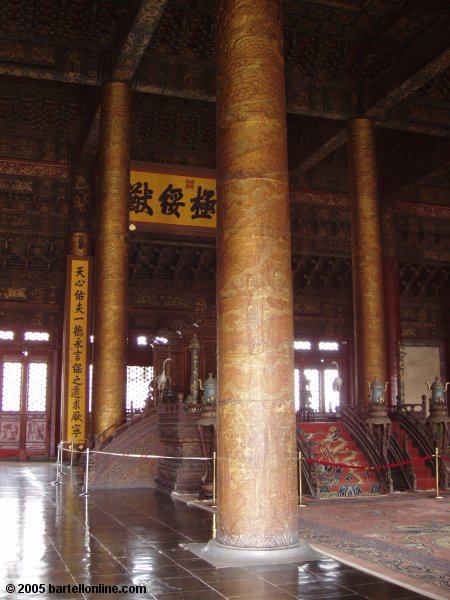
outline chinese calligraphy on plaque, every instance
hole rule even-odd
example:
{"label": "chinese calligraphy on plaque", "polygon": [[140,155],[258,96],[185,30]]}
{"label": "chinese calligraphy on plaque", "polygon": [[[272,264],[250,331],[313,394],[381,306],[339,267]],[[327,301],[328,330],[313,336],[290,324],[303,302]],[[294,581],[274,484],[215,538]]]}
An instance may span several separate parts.
{"label": "chinese calligraphy on plaque", "polygon": [[130,221],[136,224],[156,225],[160,226],[171,225],[215,229],[216,225],[217,199],[216,194],[216,181],[214,177],[187,175],[179,173],[174,169],[167,173],[156,172],[136,169],[130,172],[129,205]]}
{"label": "chinese calligraphy on plaque", "polygon": [[88,259],[78,259],[70,258],[69,273],[70,277],[67,288],[69,312],[67,327],[66,366],[66,422],[67,440],[83,442],[86,437],[86,417],[88,366],[88,350],[89,336],[88,323],[89,307],[90,263]]}

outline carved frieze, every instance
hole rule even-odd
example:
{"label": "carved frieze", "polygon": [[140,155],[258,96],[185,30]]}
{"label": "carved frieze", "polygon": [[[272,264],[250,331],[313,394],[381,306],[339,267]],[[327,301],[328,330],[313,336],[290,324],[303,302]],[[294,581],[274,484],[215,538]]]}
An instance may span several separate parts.
{"label": "carved frieze", "polygon": [[[215,315],[215,300],[213,296],[204,296],[205,290],[199,288],[197,294],[190,292],[191,293],[167,294],[162,293],[165,285],[162,285],[160,291],[156,285],[155,293],[150,293],[136,289],[130,289],[129,294],[129,305],[131,310],[136,309],[157,309],[165,311],[171,311],[177,314],[185,312],[189,315],[188,323],[194,320],[201,322]],[[180,328],[174,325],[174,330]]]}
{"label": "carved frieze", "polygon": [[[23,186],[19,186],[25,188],[19,190],[13,189],[11,192],[3,190],[9,190],[8,183],[9,180],[0,176],[0,211],[12,211],[29,215],[38,214],[47,216],[51,215],[64,216],[68,215],[68,202],[65,196],[66,190],[65,186],[59,186],[56,182],[49,180],[32,181],[32,194],[27,193],[30,188]],[[6,185],[2,188],[3,182]]]}
{"label": "carved frieze", "polygon": [[167,308],[189,310],[193,309],[195,301],[193,297],[170,295],[161,295],[152,293],[140,292],[137,290],[131,290],[129,294],[129,304],[136,307]]}
{"label": "carved frieze", "polygon": [[2,9],[2,22],[0,26],[0,35],[3,39],[0,45],[0,73],[31,78],[39,78],[43,77],[47,80],[58,80],[95,85],[100,82],[101,64],[101,53],[110,47],[122,22],[129,4],[123,0],[102,0],[93,2],[81,0],[75,4],[66,2],[43,5],[25,0],[18,0],[13,2],[8,1]]}
{"label": "carved frieze", "polygon": [[84,49],[66,49],[53,46],[26,43],[22,44],[16,43],[10,50],[10,42],[0,44],[0,74],[33,79],[40,78],[45,74],[45,80],[61,81],[89,85],[98,85],[101,79],[100,74],[101,57],[97,51],[91,51]]}
{"label": "carved frieze", "polygon": [[13,325],[24,325],[32,327],[41,327],[48,328],[61,326],[63,318],[63,313],[62,309],[58,310],[52,309],[42,309],[29,306],[24,311],[24,306],[19,304],[14,306],[6,306],[2,301],[0,305],[0,317],[3,322]]}
{"label": "carved frieze", "polygon": [[[418,203],[410,203],[398,201],[395,204],[395,212],[399,215],[403,215],[414,216],[422,218],[425,217],[450,221],[450,206],[425,206]],[[430,202],[434,199],[436,201],[434,194],[439,191],[434,188],[429,188],[427,193],[425,187],[420,188],[423,195],[428,194]],[[450,224],[446,224],[446,226],[450,231]]]}
{"label": "carved frieze", "polygon": [[11,134],[32,134],[37,131],[46,133],[46,137],[52,137],[58,140],[65,140],[76,132],[79,120],[79,105],[87,92],[72,88],[68,89],[61,84],[52,82],[43,87],[38,85],[35,81],[15,79],[8,82],[0,91],[0,102],[3,110],[0,116],[0,125]]}
{"label": "carved frieze", "polygon": [[7,287],[0,287],[0,300],[27,300],[27,293],[28,291],[26,287],[16,287],[11,286]]}
{"label": "carved frieze", "polygon": [[[16,231],[22,234],[32,234],[49,236],[53,237],[64,236],[67,228],[67,220],[65,217],[53,215],[42,215],[19,213],[13,210],[7,211],[3,209],[0,213],[0,231]],[[35,243],[39,245],[49,245],[45,240],[36,240]]]}
{"label": "carved frieze", "polygon": [[326,36],[318,36],[305,32],[285,27],[285,56],[286,72],[294,74],[303,78],[310,78],[317,82],[322,81],[339,81],[342,87],[352,87],[353,81],[352,66],[357,57],[358,47],[355,42]]}
{"label": "carved frieze", "polygon": [[296,339],[303,339],[306,337],[318,337],[324,338],[329,337],[336,338],[341,337],[346,338],[352,330],[352,324],[343,319],[324,318],[319,316],[315,316],[299,314],[294,314],[294,334]]}
{"label": "carved frieze", "polygon": [[450,209],[445,207],[403,203],[397,202],[395,208],[395,219],[397,235],[399,241],[397,245],[397,255],[399,259],[421,261],[431,261],[439,263],[450,263],[450,250],[448,242],[450,234]]}
{"label": "carved frieze", "polygon": [[407,300],[422,301],[424,306],[431,301],[438,304],[442,302],[445,303],[445,299],[449,297],[450,291],[450,265],[401,263],[399,265],[399,274],[400,290],[402,299]]}
{"label": "carved frieze", "polygon": [[195,64],[182,64],[149,54],[144,56],[137,71],[135,87],[136,91],[157,94],[161,94],[211,102],[215,100],[215,71],[213,65]]}
{"label": "carved frieze", "polygon": [[444,325],[444,312],[441,306],[430,304],[420,304],[402,301],[401,310],[401,322],[402,338],[423,339],[433,340],[440,339],[445,339],[448,335],[448,329]]}
{"label": "carved frieze", "polygon": [[196,59],[213,62],[215,53],[214,13],[207,14],[200,12],[190,12],[170,7],[164,11],[149,46],[148,52],[163,56],[180,56],[188,63]]}
{"label": "carved frieze", "polygon": [[25,179],[18,179],[12,178],[0,177],[0,192],[15,192],[29,194],[33,193],[35,187],[33,181]]}
{"label": "carved frieze", "polygon": [[79,212],[86,212],[88,208],[89,204],[90,185],[87,179],[84,174],[78,173],[75,178],[74,184],[72,189],[73,191],[72,201],[73,203],[73,209]]}
{"label": "carved frieze", "polygon": [[341,88],[320,86],[313,80],[306,82],[303,78],[299,79],[289,72],[286,72],[286,95],[287,109],[289,112],[312,116],[326,116],[333,118],[345,119],[349,117],[351,108],[350,101],[350,92]]}
{"label": "carved frieze", "polygon": [[292,258],[293,268],[293,277],[295,296],[300,298],[303,294],[307,294],[317,296],[321,295],[326,297],[327,292],[332,294],[334,298],[338,297],[345,298],[351,298],[352,292],[352,283],[351,260],[348,258],[341,258],[329,256],[306,256],[294,254]]}
{"label": "carved frieze", "polygon": [[6,175],[34,177],[54,179],[66,180],[68,176],[68,166],[65,164],[43,163],[37,162],[24,162],[19,160],[9,159],[0,159],[0,175]]}
{"label": "carved frieze", "polygon": [[66,144],[48,140],[44,142],[42,140],[34,139],[17,138],[2,136],[0,139],[0,156],[7,157],[11,159],[15,158],[31,160],[43,160],[51,162],[57,162],[66,163],[68,159],[68,148]]}
{"label": "carved frieze", "polygon": [[[65,244],[64,239],[60,238],[53,239],[49,237],[26,236],[16,233],[0,233],[0,257],[1,265],[6,273],[12,273],[25,275],[34,272],[41,273],[45,273],[48,278],[51,273],[60,274],[65,272]],[[46,230],[47,236],[48,236],[50,231]],[[20,231],[20,225],[16,226]]]}
{"label": "carved frieze", "polygon": [[14,285],[0,285],[0,300],[22,302],[28,302],[38,304],[43,304],[51,306],[56,306],[61,304],[61,290],[56,287],[43,287],[35,285],[30,285],[16,284]]}
{"label": "carved frieze", "polygon": [[191,166],[215,167],[215,117],[214,106],[204,103],[196,106],[196,110],[189,109],[174,97],[170,102],[165,102],[163,110],[160,102],[142,100],[136,104],[132,143],[133,159],[172,164],[185,164]]}
{"label": "carved frieze", "polygon": [[190,282],[201,280],[210,288],[214,288],[215,261],[216,257],[215,248],[208,244],[204,246],[200,244],[182,246],[182,242],[168,246],[161,243],[146,243],[142,241],[132,242],[130,249],[130,280],[132,284],[141,280],[146,282],[150,281],[165,280],[166,290],[167,283],[179,281]]}
{"label": "carved frieze", "polygon": [[4,61],[10,64],[22,64],[45,67],[56,67],[57,61],[57,48],[42,44],[25,44],[18,42],[10,42],[0,41],[0,61]]}
{"label": "carved frieze", "polygon": [[289,192],[291,202],[299,202],[304,204],[313,205],[329,206],[338,208],[350,211],[350,201],[348,195],[327,191],[308,189],[302,189],[297,186],[291,186]]}
{"label": "carved frieze", "polygon": [[351,256],[351,229],[349,203],[348,197],[337,194],[306,191],[291,188],[290,192],[291,200],[291,221],[292,245],[294,254],[319,255],[332,255]]}

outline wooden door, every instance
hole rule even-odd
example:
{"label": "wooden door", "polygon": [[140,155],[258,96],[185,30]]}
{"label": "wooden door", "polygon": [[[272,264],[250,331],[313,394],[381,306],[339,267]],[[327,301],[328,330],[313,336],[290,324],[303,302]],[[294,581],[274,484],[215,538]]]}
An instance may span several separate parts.
{"label": "wooden door", "polygon": [[14,456],[24,459],[30,457],[49,458],[50,401],[51,357],[49,352],[32,351],[28,352],[19,352],[3,351],[1,355],[0,374],[0,456]]}

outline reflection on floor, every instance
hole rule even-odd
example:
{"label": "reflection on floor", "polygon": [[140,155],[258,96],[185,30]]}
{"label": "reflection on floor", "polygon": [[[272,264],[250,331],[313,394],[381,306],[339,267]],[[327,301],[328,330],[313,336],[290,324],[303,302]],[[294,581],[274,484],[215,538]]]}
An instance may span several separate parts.
{"label": "reflection on floor", "polygon": [[[211,538],[212,514],[204,510],[188,507],[185,503],[153,490],[93,490],[89,496],[79,496],[81,491],[69,469],[63,477],[63,485],[52,485],[56,471],[53,463],[22,463],[2,462],[0,466],[0,505],[2,520],[0,543],[0,598],[113,598],[112,586],[135,586],[134,591],[120,593],[120,598],[175,600],[206,600],[230,598],[241,600],[321,599],[332,598],[387,600],[420,598],[424,596],[328,558],[308,562],[266,566],[217,568],[181,547],[180,543],[205,542]],[[15,586],[15,593],[11,592],[11,585]]]}

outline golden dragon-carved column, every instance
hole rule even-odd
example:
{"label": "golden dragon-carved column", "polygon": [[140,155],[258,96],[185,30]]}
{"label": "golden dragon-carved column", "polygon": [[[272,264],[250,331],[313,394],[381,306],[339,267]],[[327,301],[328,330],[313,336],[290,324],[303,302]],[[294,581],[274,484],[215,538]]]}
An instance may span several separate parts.
{"label": "golden dragon-carved column", "polygon": [[357,371],[357,394],[359,408],[367,408],[369,400],[368,381],[386,382],[386,359],[385,326],[383,294],[383,277],[379,210],[377,196],[377,182],[374,131],[372,122],[367,119],[359,118],[349,121],[348,126],[349,158],[352,220],[352,253],[353,293],[355,328],[355,351]]}
{"label": "golden dragon-carved column", "polygon": [[130,135],[131,91],[128,83],[112,82],[103,85],[101,105],[97,226],[95,257],[95,274],[96,284],[94,306],[93,399],[92,412],[92,432],[96,436],[109,428],[111,433],[115,425],[125,416],[128,295],[128,205],[130,158]]}
{"label": "golden dragon-carved column", "polygon": [[218,513],[217,543],[234,548],[285,548],[298,544],[295,446],[295,424],[293,374],[293,314],[287,153],[282,14],[282,0],[258,0],[256,9],[254,0],[219,0],[217,7],[217,173],[220,204],[218,215]]}

